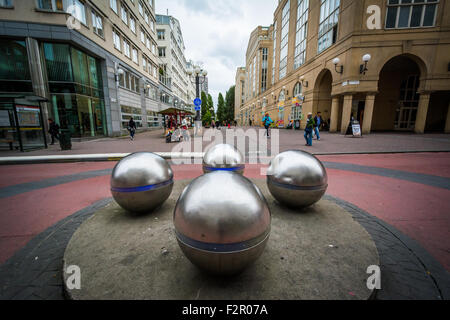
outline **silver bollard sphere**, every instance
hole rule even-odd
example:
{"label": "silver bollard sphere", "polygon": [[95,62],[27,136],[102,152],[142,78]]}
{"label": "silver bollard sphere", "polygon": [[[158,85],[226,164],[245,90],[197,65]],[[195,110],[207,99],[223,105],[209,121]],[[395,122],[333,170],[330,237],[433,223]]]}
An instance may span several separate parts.
{"label": "silver bollard sphere", "polygon": [[243,174],[245,167],[245,163],[244,159],[242,155],[237,149],[232,146],[228,144],[217,144],[209,149],[205,154],[203,158],[203,172],[206,173],[216,171],[232,171],[241,174]]}
{"label": "silver bollard sphere", "polygon": [[150,212],[161,205],[170,195],[173,187],[173,172],[166,160],[156,154],[148,152],[138,152],[127,156],[120,160],[113,169],[110,182],[112,195],[116,202],[123,208],[131,212],[142,213]]}
{"label": "silver bollard sphere", "polygon": [[306,207],[311,205],[320,200],[326,191],[328,185],[326,170],[321,162],[314,156],[307,152],[299,150],[290,150],[277,155],[271,162],[267,172],[267,182],[268,188],[272,195],[281,203],[290,207]]}
{"label": "silver bollard sphere", "polygon": [[210,273],[220,275],[232,275],[241,271],[261,255],[269,238],[271,221],[271,214],[265,198],[257,187],[249,180],[241,175],[234,172],[217,171],[200,176],[193,180],[183,191],[177,202],[174,212],[174,223],[177,240],[182,251],[193,264]]}

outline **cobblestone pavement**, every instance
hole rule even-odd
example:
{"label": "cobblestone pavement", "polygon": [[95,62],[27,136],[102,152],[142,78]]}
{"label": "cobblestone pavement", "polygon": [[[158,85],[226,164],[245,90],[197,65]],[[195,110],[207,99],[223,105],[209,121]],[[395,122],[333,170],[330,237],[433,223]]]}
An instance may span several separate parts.
{"label": "cobblestone pavement", "polygon": [[[363,155],[319,156],[327,168],[329,179],[329,186],[326,197],[335,201],[349,211],[354,217],[372,235],[380,254],[382,277],[382,288],[377,295],[377,299],[450,299],[449,273],[450,267],[449,247],[450,177],[450,153],[433,153],[429,154]],[[0,268],[0,299],[62,299],[62,256],[69,239],[78,226],[95,211],[109,202],[109,175],[115,162],[101,163],[48,164],[0,166],[0,174],[3,178],[0,184],[0,205],[3,209],[0,215],[0,251],[2,256]],[[193,178],[201,174],[201,165],[173,165],[175,179]],[[261,178],[261,166],[247,165],[246,176],[253,178]]]}
{"label": "cobblestone pavement", "polygon": [[[400,152],[435,151],[450,151],[450,134],[427,134],[399,133],[373,133],[369,135],[365,135],[361,138],[354,138],[336,133],[331,134],[327,132],[321,132],[321,141],[313,140],[313,147],[306,147],[302,131],[281,129],[272,129],[272,140],[275,140],[275,133],[279,134],[279,147],[280,151],[291,149],[302,149],[315,154],[338,153]],[[135,140],[131,141],[127,138],[103,138],[80,142],[73,142],[71,150],[61,151],[59,145],[55,144],[47,149],[26,152],[10,151],[1,151],[0,156],[22,156],[88,154],[146,151],[161,152],[170,152],[178,143],[165,143],[162,129],[137,134]],[[228,130],[233,133],[236,128],[221,130],[224,140]],[[208,141],[203,141],[203,147],[207,147]],[[256,130],[264,130],[257,127],[250,127]],[[248,130],[248,127],[238,129]]]}

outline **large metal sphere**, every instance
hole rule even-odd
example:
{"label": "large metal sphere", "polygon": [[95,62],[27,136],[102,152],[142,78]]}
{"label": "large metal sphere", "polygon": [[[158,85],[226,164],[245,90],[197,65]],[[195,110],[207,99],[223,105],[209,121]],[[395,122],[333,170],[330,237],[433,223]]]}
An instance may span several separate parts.
{"label": "large metal sphere", "polygon": [[158,207],[169,197],[173,187],[173,172],[166,160],[156,154],[148,152],[138,152],[130,155],[124,158],[117,163],[113,170],[111,178],[111,191],[112,195],[118,204],[126,210],[133,212],[142,213],[149,212]]}
{"label": "large metal sphere", "polygon": [[233,171],[238,173],[243,174],[245,167],[245,163],[244,159],[242,155],[237,149],[232,146],[228,144],[217,144],[209,149],[205,154],[203,158],[203,169],[204,173],[215,171]]}
{"label": "large metal sphere", "polygon": [[174,212],[174,223],[177,240],[186,257],[194,264],[210,273],[216,274],[227,275],[238,273],[260,256],[264,249],[270,233],[271,215],[266,201],[260,190],[249,180],[236,172],[216,171],[196,178],[185,188],[177,202]]}
{"label": "large metal sphere", "polygon": [[320,200],[326,191],[328,185],[327,180],[327,174],[325,169],[321,162],[314,156],[307,152],[299,150],[290,150],[279,154],[271,161],[270,166],[267,172],[267,180],[268,188],[272,195],[282,204],[292,207],[306,207],[311,205]]}

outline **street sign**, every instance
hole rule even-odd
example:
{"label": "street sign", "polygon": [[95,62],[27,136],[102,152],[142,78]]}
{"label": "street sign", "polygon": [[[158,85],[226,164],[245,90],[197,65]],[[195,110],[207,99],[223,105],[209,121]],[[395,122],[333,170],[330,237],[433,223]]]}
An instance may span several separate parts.
{"label": "street sign", "polygon": [[200,106],[202,102],[201,99],[197,98],[194,100],[194,105],[198,107],[199,106]]}
{"label": "street sign", "polygon": [[200,111],[201,110],[201,106],[195,106],[195,111]]}

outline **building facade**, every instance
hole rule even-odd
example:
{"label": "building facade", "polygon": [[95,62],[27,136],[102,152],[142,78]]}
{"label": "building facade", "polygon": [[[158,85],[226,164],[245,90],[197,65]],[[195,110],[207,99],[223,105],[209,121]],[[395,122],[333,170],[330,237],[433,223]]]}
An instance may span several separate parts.
{"label": "building facade", "polygon": [[28,96],[33,95],[45,98],[49,101],[42,104],[42,125],[46,127],[48,118],[54,119],[63,130],[69,130],[73,138],[89,138],[99,136],[115,136],[126,132],[127,123],[132,116],[139,127],[149,128],[161,125],[159,97],[159,59],[157,55],[155,6],[154,0],[109,0],[105,1],[91,0],[45,0],[27,1],[10,0],[0,2],[0,98],[0,110],[10,110],[7,98],[16,95]]}
{"label": "building facade", "polygon": [[244,110],[243,108],[245,100],[244,98],[245,94],[245,82],[246,72],[244,67],[239,67],[236,72],[235,85],[236,83],[235,90],[235,107],[234,109],[235,113],[234,117],[235,119],[239,125],[243,125],[245,124],[244,117]]}
{"label": "building facade", "polygon": [[192,105],[195,98],[195,88],[187,73],[189,63],[185,56],[185,47],[180,24],[178,20],[172,16],[164,15],[156,15],[157,27],[157,35],[158,53],[160,60],[160,81],[164,87],[169,90],[164,97],[161,98],[161,102],[173,106],[192,111],[193,107]]}
{"label": "building facade", "polygon": [[[245,91],[246,101],[239,112],[251,112],[254,104],[257,115],[267,111],[279,127],[283,127],[290,121],[299,121],[302,129],[305,125],[304,116],[309,112],[315,113],[320,111],[330,127],[330,131],[345,133],[352,117],[360,122],[363,133],[386,130],[413,131],[419,133],[431,131],[450,132],[450,59],[450,2],[440,0],[418,1],[400,0],[281,0],[274,14],[274,22],[271,28],[273,48],[272,63],[267,91],[253,94],[253,87],[246,84]],[[254,76],[249,68],[252,62],[247,59],[246,78]]]}

